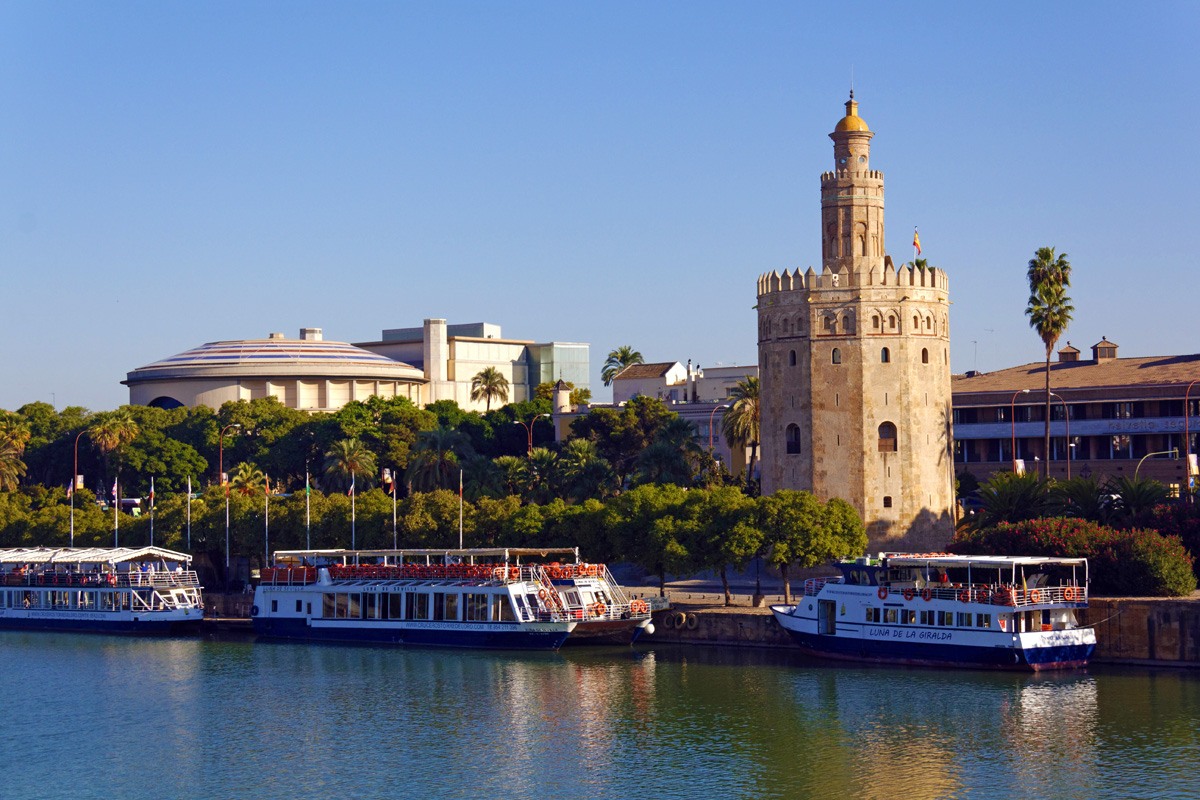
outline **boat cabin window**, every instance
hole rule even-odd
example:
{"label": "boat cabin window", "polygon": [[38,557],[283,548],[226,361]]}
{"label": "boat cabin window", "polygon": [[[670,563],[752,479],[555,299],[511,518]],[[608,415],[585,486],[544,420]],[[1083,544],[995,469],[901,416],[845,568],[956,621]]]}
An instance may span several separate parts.
{"label": "boat cabin window", "polygon": [[943,627],[949,627],[953,626],[953,612],[945,611],[937,611],[937,625]]}
{"label": "boat cabin window", "polygon": [[981,613],[976,615],[976,627],[981,628],[992,628],[991,622],[992,614],[985,614]]}
{"label": "boat cabin window", "polygon": [[271,612],[274,613],[278,612],[278,600],[271,600]]}
{"label": "boat cabin window", "polygon": [[973,615],[970,613],[957,612],[956,617],[956,625],[959,627],[972,627],[972,619]]}
{"label": "boat cabin window", "polygon": [[297,599],[295,603],[295,612],[298,614],[302,612],[303,604],[302,600]]}
{"label": "boat cabin window", "polygon": [[473,593],[464,595],[464,620],[470,622],[485,622],[489,620],[490,606],[487,594],[482,594]]}
{"label": "boat cabin window", "polygon": [[429,602],[430,598],[429,594],[422,592],[405,593],[405,615],[407,619],[414,620],[425,620],[429,619]]}
{"label": "boat cabin window", "polygon": [[507,594],[495,594],[491,596],[493,601],[492,610],[493,612],[491,617],[492,621],[501,621],[508,622],[515,621],[512,605]]}
{"label": "boat cabin window", "polygon": [[898,609],[894,608],[886,608],[884,611],[884,623],[896,624],[898,621]]}
{"label": "boat cabin window", "polygon": [[901,623],[906,624],[915,625],[917,620],[917,614],[916,610],[902,609],[901,612]]}
{"label": "boat cabin window", "polygon": [[869,607],[866,610],[866,622],[871,623],[881,623],[882,609]]}
{"label": "boat cabin window", "polygon": [[403,619],[403,601],[404,595],[400,593],[390,593],[388,596],[388,617],[391,619]]}

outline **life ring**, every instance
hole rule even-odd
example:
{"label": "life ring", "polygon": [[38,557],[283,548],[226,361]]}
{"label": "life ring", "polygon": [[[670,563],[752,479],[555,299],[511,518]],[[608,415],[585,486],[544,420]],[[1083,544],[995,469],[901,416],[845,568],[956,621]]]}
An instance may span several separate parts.
{"label": "life ring", "polygon": [[116,575],[113,573],[109,573],[107,579],[109,586],[116,586]]}
{"label": "life ring", "polygon": [[39,574],[37,578],[37,584],[40,585],[45,585],[45,575],[43,574]]}
{"label": "life ring", "polygon": [[989,602],[990,598],[990,594],[986,588],[980,588],[976,593],[976,598],[977,602],[981,603],[985,603]]}
{"label": "life ring", "polygon": [[1068,601],[1075,601],[1080,599],[1080,591],[1075,587],[1069,586],[1064,589],[1064,599]]}
{"label": "life ring", "polygon": [[928,586],[922,590],[921,595],[922,599],[927,602],[932,599],[932,591]]}
{"label": "life ring", "polygon": [[1011,596],[1009,591],[1006,587],[1002,587],[997,589],[993,595],[993,600],[996,604],[1003,605],[1011,605]]}
{"label": "life ring", "polygon": [[694,630],[698,627],[699,621],[699,617],[695,614],[688,614],[686,618],[686,626],[688,630]]}
{"label": "life ring", "polygon": [[877,591],[878,599],[883,600],[888,597],[889,590],[887,586],[880,586]]}
{"label": "life ring", "polygon": [[597,602],[593,605],[592,609],[595,615],[599,617],[605,616],[607,609],[603,602]]}
{"label": "life ring", "polygon": [[259,609],[257,605],[253,605],[250,612],[252,617],[255,617],[259,615]]}
{"label": "life ring", "polygon": [[903,597],[906,601],[910,601],[914,599],[915,595],[915,591],[913,587],[908,587],[902,590]]}
{"label": "life ring", "polygon": [[958,598],[960,601],[965,603],[970,602],[971,598],[971,593],[969,589],[964,589],[959,593]]}
{"label": "life ring", "polygon": [[1041,592],[1036,589],[1029,591],[1028,596],[1029,602],[1033,604],[1041,603]]}
{"label": "life ring", "polygon": [[515,582],[520,580],[520,569],[517,567],[509,567],[509,580]]}
{"label": "life ring", "polygon": [[546,600],[548,594],[546,589],[543,588],[538,591],[538,596],[539,600],[544,601]]}

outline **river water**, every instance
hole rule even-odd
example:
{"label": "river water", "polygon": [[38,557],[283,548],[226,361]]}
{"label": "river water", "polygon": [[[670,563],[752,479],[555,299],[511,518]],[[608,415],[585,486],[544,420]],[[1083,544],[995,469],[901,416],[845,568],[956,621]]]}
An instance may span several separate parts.
{"label": "river water", "polygon": [[823,798],[1200,798],[1200,673],[1093,666],[1088,672],[1031,675],[830,665],[785,652],[665,646],[565,650],[557,654],[519,654],[0,632],[0,798],[476,798],[689,798]]}

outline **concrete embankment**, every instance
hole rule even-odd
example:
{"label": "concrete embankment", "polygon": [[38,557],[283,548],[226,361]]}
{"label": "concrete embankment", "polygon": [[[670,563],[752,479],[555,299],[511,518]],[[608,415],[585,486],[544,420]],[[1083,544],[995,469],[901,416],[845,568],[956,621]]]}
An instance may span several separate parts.
{"label": "concrete embankment", "polygon": [[[1089,608],[1080,613],[1080,623],[1095,626],[1098,642],[1094,660],[1099,663],[1127,663],[1167,666],[1200,667],[1200,592],[1189,598],[1091,598]],[[672,609],[654,613],[655,632],[638,640],[647,643],[662,643],[776,647],[791,648],[795,646],[767,608],[754,608],[747,605],[725,607],[712,595],[683,599],[672,593]]]}

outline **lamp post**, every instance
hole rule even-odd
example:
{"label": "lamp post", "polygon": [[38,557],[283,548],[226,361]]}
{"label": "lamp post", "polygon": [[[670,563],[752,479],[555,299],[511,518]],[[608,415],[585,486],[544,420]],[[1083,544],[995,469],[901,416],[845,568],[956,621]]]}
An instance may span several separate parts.
{"label": "lamp post", "polygon": [[533,426],[539,418],[545,417],[550,418],[550,414],[543,413],[535,415],[528,424],[520,420],[514,420],[514,424],[518,424],[525,428],[527,435],[527,457],[531,457],[533,446]]}
{"label": "lamp post", "polygon": [[243,426],[238,423],[231,423],[220,430],[219,435],[219,480],[224,489],[225,501],[225,553],[226,581],[228,577],[228,570],[230,566],[230,521],[228,484],[223,467],[223,437],[226,431],[233,429],[239,429]]}
{"label": "lamp post", "polygon": [[718,410],[731,408],[729,404],[722,404],[714,407],[710,413],[709,428],[709,454],[712,455],[714,447],[714,431],[713,429],[715,414]]}
{"label": "lamp post", "polygon": [[1057,398],[1062,405],[1064,412],[1065,435],[1066,445],[1066,479],[1070,481],[1071,475],[1071,449],[1073,446],[1070,441],[1069,422],[1069,409],[1063,398],[1054,392],[1049,392],[1050,397]]}
{"label": "lamp post", "polygon": [[1184,413],[1184,426],[1185,434],[1184,439],[1185,461],[1185,472],[1190,480],[1191,459],[1189,423],[1190,411],[1189,406],[1190,390],[1199,380],[1194,380],[1189,383],[1185,392]]}
{"label": "lamp post", "polygon": [[1028,394],[1030,389],[1022,389],[1014,392],[1010,401],[1011,444],[1010,456],[1012,463],[1012,470],[1015,474],[1017,466],[1016,463],[1017,459],[1015,445],[1015,400],[1018,394]]}
{"label": "lamp post", "polygon": [[381,481],[389,487],[393,502],[393,511],[392,515],[393,527],[393,550],[398,549],[397,518],[397,506],[395,486],[395,482],[390,468],[383,468],[381,476]]}
{"label": "lamp post", "polygon": [[70,547],[73,548],[74,530],[74,513],[73,496],[77,487],[78,479],[78,445],[80,437],[86,433],[86,429],[79,432],[75,438],[74,445],[74,450],[73,471],[71,479],[71,486],[69,494],[70,506]]}

